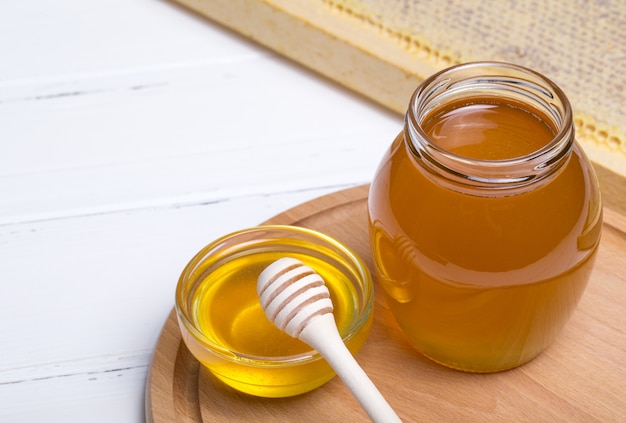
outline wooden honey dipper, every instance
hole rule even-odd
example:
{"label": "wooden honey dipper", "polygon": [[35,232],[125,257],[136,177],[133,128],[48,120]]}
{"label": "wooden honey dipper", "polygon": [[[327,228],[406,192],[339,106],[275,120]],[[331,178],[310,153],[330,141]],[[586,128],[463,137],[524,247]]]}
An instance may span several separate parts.
{"label": "wooden honey dipper", "polygon": [[295,258],[284,257],[267,266],[259,276],[257,282],[257,292],[266,315],[277,327],[292,337],[300,339],[318,351],[341,378],[374,423],[402,422],[348,350],[340,336],[332,313],[333,307],[329,292],[322,277],[312,269]]}

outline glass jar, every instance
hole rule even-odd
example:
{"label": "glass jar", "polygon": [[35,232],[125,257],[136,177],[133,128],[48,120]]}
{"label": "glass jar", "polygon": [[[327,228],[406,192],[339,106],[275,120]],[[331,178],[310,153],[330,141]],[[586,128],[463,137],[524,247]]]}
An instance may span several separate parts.
{"label": "glass jar", "polygon": [[599,243],[602,223],[601,197],[594,169],[575,140],[571,106],[560,88],[541,74],[515,65],[495,62],[478,62],[455,66],[435,74],[422,83],[411,98],[403,129],[383,158],[372,183],[368,203],[370,234],[374,269],[393,315],[410,341],[421,353],[444,365],[465,371],[492,372],[512,368],[530,361],[550,345],[572,314],[587,284]]}

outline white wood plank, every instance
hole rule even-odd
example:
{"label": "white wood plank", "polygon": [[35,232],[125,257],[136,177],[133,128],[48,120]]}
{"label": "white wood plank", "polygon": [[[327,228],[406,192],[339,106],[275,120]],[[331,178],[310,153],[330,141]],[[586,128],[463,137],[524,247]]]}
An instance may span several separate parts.
{"label": "white wood plank", "polygon": [[[227,66],[226,77],[212,77],[226,70],[200,66],[190,70],[159,73],[164,85],[142,90],[132,90],[132,83],[118,91],[30,101],[28,105],[4,104],[0,114],[0,139],[11,140],[0,144],[0,224],[102,210],[109,210],[168,202],[213,201],[238,193],[259,193],[369,181],[382,153],[401,127],[400,118],[369,106],[321,81],[309,78],[284,64],[255,59],[254,65],[260,75],[243,72],[239,65]],[[273,79],[277,74],[282,82],[278,87]]]}
{"label": "white wood plank", "polygon": [[152,68],[158,65],[179,64],[205,60],[212,57],[268,54],[242,38],[209,23],[204,19],[166,0],[109,0],[105,2],[94,0],[83,0],[79,2],[68,0],[48,0],[33,2],[26,2],[18,0],[3,0],[0,4],[0,50],[3,54],[0,63],[0,84],[27,84],[38,81],[59,82],[85,76],[124,72],[135,69]]}
{"label": "white wood plank", "polygon": [[3,422],[20,423],[45,422],[55,423],[72,422],[109,423],[144,422],[143,406],[144,396],[142,389],[146,376],[146,365],[134,368],[114,369],[103,372],[76,373],[20,382],[8,386],[0,384],[0,397],[2,404],[0,411],[0,418]]}
{"label": "white wood plank", "polygon": [[205,62],[184,65],[80,77],[68,82],[71,87],[49,86],[47,82],[35,83],[0,91],[0,175],[0,224],[104,210],[114,210],[169,202],[208,201],[224,198],[225,193],[257,193],[369,181],[383,151],[401,127],[401,119],[284,62],[256,54],[214,61],[207,57]]}

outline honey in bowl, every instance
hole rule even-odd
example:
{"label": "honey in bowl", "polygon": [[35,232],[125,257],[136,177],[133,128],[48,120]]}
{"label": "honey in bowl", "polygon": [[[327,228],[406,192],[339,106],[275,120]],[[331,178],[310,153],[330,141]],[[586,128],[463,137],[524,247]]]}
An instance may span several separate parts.
{"label": "honey in bowl", "polygon": [[[261,307],[256,289],[257,277],[265,267],[284,256],[283,253],[263,252],[233,259],[201,280],[192,299],[193,312],[192,317],[194,324],[210,339],[228,349],[253,357],[280,357],[303,354],[311,351],[311,347],[299,340],[291,337],[279,329],[267,319],[265,313]],[[340,331],[346,329],[357,310],[355,303],[356,293],[347,278],[335,268],[320,259],[300,254],[291,254],[317,271],[327,283],[333,304],[335,320]]]}
{"label": "honey in bowl", "polygon": [[263,226],[234,233],[217,240],[200,251],[186,267],[179,281],[176,298],[177,314],[184,342],[191,352],[213,375],[226,384],[242,392],[262,397],[285,397],[301,394],[321,386],[336,374],[322,357],[309,346],[278,329],[265,315],[256,290],[257,278],[268,265],[280,258],[287,256],[295,258],[312,268],[323,278],[330,292],[337,327],[346,345],[354,355],[358,352],[368,336],[372,318],[373,291],[369,272],[363,263],[351,250],[329,237],[303,228],[283,226]]}
{"label": "honey in bowl", "polygon": [[[473,64],[442,72],[427,80],[412,100],[404,133],[399,135],[382,161],[371,187],[369,201],[370,234],[376,273],[386,294],[388,305],[410,341],[423,354],[444,365],[466,371],[491,372],[512,368],[530,361],[551,344],[573,312],[588,282],[600,237],[601,207],[599,190],[593,169],[573,137],[569,104],[560,91],[541,76],[513,65]],[[480,89],[467,90],[475,71]],[[430,102],[441,89],[445,100]],[[464,84],[455,85],[457,69]],[[513,82],[511,74],[522,80]]]}

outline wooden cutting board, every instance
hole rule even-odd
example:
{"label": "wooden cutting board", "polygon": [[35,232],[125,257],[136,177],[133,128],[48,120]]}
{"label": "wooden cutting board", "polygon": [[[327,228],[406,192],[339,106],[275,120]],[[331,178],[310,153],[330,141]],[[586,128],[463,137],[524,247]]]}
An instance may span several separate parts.
{"label": "wooden cutting board", "polygon": [[[553,345],[535,360],[519,368],[495,374],[469,374],[445,368],[425,358],[410,347],[386,306],[380,290],[376,290],[373,328],[369,339],[356,358],[405,422],[458,421],[483,422],[487,421],[614,422],[626,420],[626,276],[626,216],[605,206],[602,241],[591,280],[577,310]],[[241,394],[220,383],[193,358],[182,342],[173,311],[166,322],[157,344],[146,387],[146,419],[151,423],[249,422],[254,421],[273,422],[368,421],[367,417],[338,378],[310,393],[286,399],[264,399]],[[353,248],[371,269],[372,264],[367,237],[367,186],[361,186],[319,198],[282,213],[265,223],[298,225],[326,233]]]}

